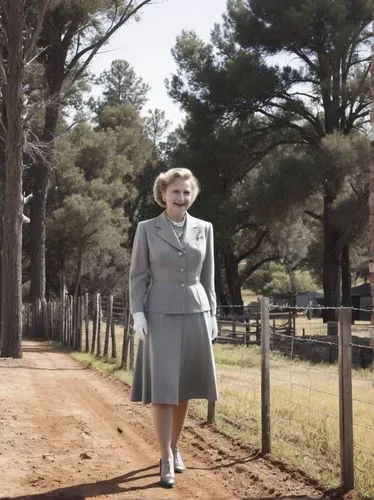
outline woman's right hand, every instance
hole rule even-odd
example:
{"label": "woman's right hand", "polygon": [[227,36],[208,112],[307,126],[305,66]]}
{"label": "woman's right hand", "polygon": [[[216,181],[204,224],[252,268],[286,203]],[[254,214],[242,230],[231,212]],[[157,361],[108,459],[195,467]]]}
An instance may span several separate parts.
{"label": "woman's right hand", "polygon": [[135,332],[136,335],[138,335],[139,339],[143,341],[145,340],[145,335],[149,334],[148,333],[148,330],[147,321],[143,312],[133,313],[133,328]]}

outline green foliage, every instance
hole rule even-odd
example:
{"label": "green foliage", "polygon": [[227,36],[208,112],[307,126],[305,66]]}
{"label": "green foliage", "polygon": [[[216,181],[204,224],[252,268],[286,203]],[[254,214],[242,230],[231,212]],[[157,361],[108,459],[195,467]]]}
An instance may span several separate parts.
{"label": "green foliage", "polygon": [[301,270],[296,270],[292,279],[293,283],[284,265],[275,263],[270,263],[266,268],[253,273],[248,281],[247,280],[246,286],[257,293],[263,294],[266,296],[278,294],[288,296],[297,293],[318,289],[317,284],[311,275],[309,271]]}
{"label": "green foliage", "polygon": [[[112,293],[116,290],[123,291],[127,286],[127,271],[129,263],[129,253],[139,210],[145,210],[141,207],[144,176],[148,179],[152,165],[150,161],[154,151],[154,146],[146,134],[144,123],[135,107],[127,103],[100,106],[96,122],[98,126],[94,129],[88,124],[79,124],[57,142],[56,159],[50,190],[50,199],[47,231],[48,239],[48,266],[49,274],[58,277],[62,268],[67,286],[71,291],[81,284],[88,290]],[[57,279],[50,279],[50,285],[58,292]]]}
{"label": "green foliage", "polygon": [[356,238],[350,248],[350,249],[352,280],[355,285],[360,283],[360,281],[367,281],[369,277],[369,264],[370,260],[369,237],[369,232],[366,227],[359,236],[360,237]]}
{"label": "green foliage", "polygon": [[103,200],[93,198],[89,195],[71,194],[64,199],[62,207],[55,210],[49,218],[47,226],[48,236],[49,256],[56,255],[56,259],[65,271],[67,285],[76,286],[80,281],[81,276],[89,273],[103,255],[115,255],[121,253],[124,260],[124,254],[121,244],[125,240],[124,231],[125,221],[122,214],[116,210],[112,210],[109,204]]}
{"label": "green foliage", "polygon": [[134,70],[126,60],[114,60],[111,64],[110,69],[103,71],[97,79],[97,83],[104,86],[103,94],[104,98],[103,102],[107,105],[112,106],[116,106],[122,104],[128,104],[139,111],[144,105],[147,99],[146,95],[150,88],[148,84],[144,83],[142,79],[137,76]]}
{"label": "green foliage", "polygon": [[[368,77],[368,60],[358,54],[366,48],[370,33],[368,26],[372,16],[372,3],[362,0],[319,0],[315,2],[307,0],[229,0],[223,26],[216,25],[209,44],[202,42],[194,32],[182,32],[173,51],[178,70],[168,84],[170,96],[180,104],[187,114],[184,127],[177,132],[171,158],[172,165],[182,164],[190,167],[201,181],[203,195],[194,207],[198,214],[211,220],[215,225],[218,261],[226,266],[233,257],[239,267],[241,279],[245,281],[257,267],[281,256],[295,288],[297,267],[305,266],[310,255],[309,248],[321,249],[319,238],[324,238],[324,247],[332,246],[326,253],[314,252],[319,258],[319,266],[315,259],[310,266],[318,279],[327,252],[339,255],[343,248],[351,244],[361,235],[367,221],[367,168],[370,162],[369,145],[362,126],[369,112]],[[302,238],[278,229],[282,225],[294,229],[294,222],[310,219]],[[293,57],[292,66],[272,66],[268,55],[285,54]],[[228,284],[232,279],[231,267],[226,269]],[[325,232],[319,229],[324,221]],[[339,288],[338,282],[329,288]]]}
{"label": "green foliage", "polygon": [[[247,46],[253,45],[260,49],[273,53],[286,49],[296,52],[304,50],[318,52],[322,47],[328,54],[334,52],[341,53],[346,39],[353,39],[356,35],[356,26],[364,27],[370,24],[372,17],[372,2],[365,0],[301,0],[250,0],[246,3],[242,0],[229,0],[228,9],[230,21],[234,28],[238,41]],[[368,37],[368,30],[364,33]]]}
{"label": "green foliage", "polygon": [[281,149],[273,152],[273,154],[264,159],[258,169],[256,184],[253,188],[253,207],[258,218],[262,219],[265,223],[271,223],[271,221],[281,220],[296,209],[305,206],[305,201],[321,187],[316,177],[315,164],[310,153],[302,151],[294,151]]}
{"label": "green foliage", "polygon": [[256,185],[253,191],[254,207],[257,216],[267,222],[278,219],[282,220],[284,216],[298,208],[313,209],[316,213],[323,214],[322,199],[319,207],[315,205],[316,195],[327,188],[333,197],[333,221],[337,227],[344,226],[348,232],[367,220],[367,210],[366,206],[367,192],[367,178],[370,161],[370,145],[367,137],[362,134],[356,134],[344,135],[340,133],[335,133],[322,138],[319,148],[279,148],[266,157],[257,168]]}
{"label": "green foliage", "polygon": [[164,139],[167,132],[171,125],[170,121],[166,119],[166,115],[164,111],[160,109],[156,108],[156,109],[148,111],[148,116],[145,122],[145,125],[148,136],[152,142],[153,146],[160,145],[160,142]]}

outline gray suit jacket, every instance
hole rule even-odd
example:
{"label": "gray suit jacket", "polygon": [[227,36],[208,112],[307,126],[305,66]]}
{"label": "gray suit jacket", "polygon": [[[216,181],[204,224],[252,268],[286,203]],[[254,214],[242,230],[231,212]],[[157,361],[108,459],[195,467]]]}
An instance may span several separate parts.
{"label": "gray suit jacket", "polygon": [[152,312],[174,314],[181,314],[207,311],[211,310],[214,315],[216,311],[216,299],[214,285],[214,265],[213,232],[212,224],[186,214],[186,225],[181,241],[177,238],[164,212],[156,218],[140,222],[137,228],[133,246],[130,271],[130,305],[132,314],[139,312]]}

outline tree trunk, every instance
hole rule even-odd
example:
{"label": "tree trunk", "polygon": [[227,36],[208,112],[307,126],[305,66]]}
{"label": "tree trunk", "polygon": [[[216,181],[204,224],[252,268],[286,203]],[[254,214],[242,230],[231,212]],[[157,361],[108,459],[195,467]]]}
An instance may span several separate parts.
{"label": "tree trunk", "polygon": [[296,307],[296,290],[295,275],[294,270],[290,261],[287,261],[286,265],[286,269],[289,277],[290,283],[290,305],[294,307],[295,305]]}
{"label": "tree trunk", "polygon": [[78,247],[77,266],[75,280],[74,288],[73,303],[74,308],[73,313],[75,329],[76,333],[74,345],[75,350],[81,351],[81,337],[79,333],[81,331],[78,327],[79,317],[80,311],[79,306],[80,284],[81,280],[82,266],[83,254],[81,246]]}
{"label": "tree trunk", "polygon": [[[69,7],[47,9],[41,36],[42,43],[46,85],[45,96],[47,104],[45,115],[44,130],[40,141],[50,148],[45,155],[46,160],[40,160],[35,162],[32,169],[32,177],[34,181],[33,194],[31,209],[31,229],[32,239],[30,261],[31,259],[31,301],[36,304],[40,299],[42,306],[42,311],[45,306],[46,280],[45,257],[45,234],[46,206],[49,177],[49,169],[54,148],[54,143],[61,99],[62,89],[65,83],[71,80],[77,68],[83,69],[96,53],[99,47],[103,44],[126,22],[135,15],[145,5],[151,0],[144,0],[130,9],[125,9],[124,15],[119,15],[110,21],[110,16],[107,17],[112,27],[95,42],[87,52],[87,47],[75,52],[76,47],[73,40],[76,35],[84,37],[91,21],[87,17],[87,23],[79,16],[69,18]],[[38,320],[38,324],[33,324],[32,331],[39,336],[45,336],[43,321]],[[70,49],[74,53],[73,61],[66,61]],[[99,6],[93,11],[98,14]]]}
{"label": "tree trunk", "polygon": [[[46,333],[44,329],[43,312],[46,306],[46,274],[45,259],[46,221],[46,211],[47,195],[49,180],[49,166],[44,159],[38,159],[34,164],[32,168],[33,190],[33,196],[31,204],[31,253],[30,257],[31,277],[31,288],[30,290],[31,300],[33,304],[39,301],[41,302],[42,317],[33,316],[32,323],[32,336],[45,337]],[[47,161],[51,161],[54,143],[54,138],[57,125],[58,113],[58,105],[54,103],[47,106],[45,117],[45,125],[42,139],[42,143],[49,145],[49,151],[45,156]]]}
{"label": "tree trunk", "polygon": [[221,314],[227,315],[229,312],[228,302],[223,283],[222,276],[222,272],[223,264],[221,256],[218,251],[215,258],[215,288],[217,299],[217,304],[224,307],[222,307]]}
{"label": "tree trunk", "polygon": [[78,248],[77,263],[75,276],[74,285],[74,297],[78,297],[79,293],[81,278],[82,273],[82,269],[83,253],[81,245],[80,244]]}
{"label": "tree trunk", "polygon": [[232,251],[227,251],[229,252],[225,252],[224,256],[226,275],[227,284],[229,291],[231,302],[233,305],[233,311],[237,314],[243,314],[243,303],[241,293],[241,281],[239,277],[238,264],[235,256]]}
{"label": "tree trunk", "polygon": [[331,223],[331,217],[333,197],[326,187],[325,189],[324,202],[324,221],[323,219],[324,237],[323,271],[324,306],[331,308],[335,308],[324,311],[324,322],[334,322],[338,321],[338,312],[336,308],[340,306],[341,300],[341,251],[339,248],[339,243],[340,231]]}
{"label": "tree trunk", "polygon": [[6,125],[5,150],[5,204],[3,218],[2,278],[1,309],[1,357],[22,358],[21,342],[22,338],[22,215],[23,208],[22,193],[23,153],[24,142],[22,90],[23,78],[23,40],[24,0],[14,0],[8,4],[7,21],[7,83],[3,83],[3,95],[6,114],[5,120]]}

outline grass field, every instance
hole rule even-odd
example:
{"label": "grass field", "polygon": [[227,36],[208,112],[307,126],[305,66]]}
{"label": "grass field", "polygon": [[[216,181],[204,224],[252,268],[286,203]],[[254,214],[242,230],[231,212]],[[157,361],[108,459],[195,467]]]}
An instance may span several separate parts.
{"label": "grass field", "polygon": [[[270,365],[271,383],[271,425],[272,455],[293,466],[304,471],[310,476],[330,487],[337,487],[340,481],[339,414],[339,395],[338,372],[336,365],[313,365],[309,363],[286,358],[280,354],[272,352]],[[244,443],[261,448],[261,352],[259,347],[255,346],[248,347],[216,344],[214,348],[220,394],[220,398],[216,406],[216,423],[220,430]],[[361,494],[374,498],[374,370],[370,370],[354,370],[353,375],[353,400],[356,488]],[[123,328],[116,327],[117,349],[117,359],[107,362],[84,353],[75,353],[74,357],[98,369],[111,371],[115,375],[131,385],[132,373],[117,369],[122,347]],[[207,414],[207,401],[192,401],[190,410],[198,419],[205,419]],[[105,337],[102,333],[101,340],[103,345]],[[105,324],[101,330],[105,332]]]}

